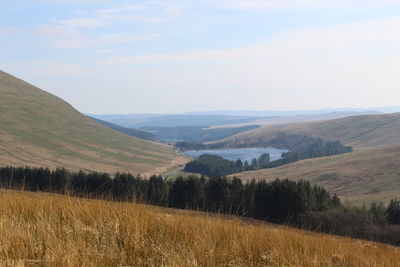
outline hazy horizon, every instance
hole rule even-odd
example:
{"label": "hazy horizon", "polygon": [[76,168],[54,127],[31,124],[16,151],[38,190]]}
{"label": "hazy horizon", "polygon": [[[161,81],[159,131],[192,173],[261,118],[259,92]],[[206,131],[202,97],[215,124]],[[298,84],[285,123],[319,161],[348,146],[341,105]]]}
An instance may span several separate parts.
{"label": "hazy horizon", "polygon": [[87,115],[95,115],[99,116],[104,115],[161,115],[179,115],[183,114],[192,115],[198,115],[196,114],[205,115],[209,114],[212,115],[220,115],[228,113],[237,114],[244,113],[286,113],[289,115],[293,114],[296,115],[310,114],[335,113],[368,112],[393,113],[400,112],[400,106],[384,106],[380,107],[363,107],[357,108],[347,107],[339,108],[335,107],[316,109],[310,109],[288,110],[284,109],[280,110],[279,109],[273,110],[245,110],[247,109],[239,110],[205,110],[201,111],[197,110],[190,110],[178,112],[170,113],[141,112],[123,113],[84,113]]}
{"label": "hazy horizon", "polygon": [[107,0],[27,0],[0,2],[0,46],[3,50],[1,69],[64,99],[82,112],[92,114],[128,114],[137,113],[176,114],[194,111],[233,110],[285,111],[341,108],[345,109],[396,106],[400,97],[400,78],[396,71],[400,66],[400,53],[397,48],[400,41],[398,29],[400,25],[400,2],[391,0],[349,1],[340,0],[330,2],[319,0],[278,1],[266,0],[245,1],[239,0],[161,1],[153,0],[123,1]]}

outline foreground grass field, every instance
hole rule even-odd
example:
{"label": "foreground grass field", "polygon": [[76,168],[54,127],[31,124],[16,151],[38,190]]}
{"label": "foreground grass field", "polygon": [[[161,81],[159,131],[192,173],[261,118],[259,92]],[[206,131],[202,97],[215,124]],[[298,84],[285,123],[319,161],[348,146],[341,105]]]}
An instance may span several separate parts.
{"label": "foreground grass field", "polygon": [[48,194],[7,191],[2,190],[0,194],[0,266],[7,266],[397,266],[400,261],[400,249],[381,244],[307,232],[284,227],[272,226],[254,222],[243,222],[236,219],[225,219],[200,213],[171,210],[136,204],[88,200]]}

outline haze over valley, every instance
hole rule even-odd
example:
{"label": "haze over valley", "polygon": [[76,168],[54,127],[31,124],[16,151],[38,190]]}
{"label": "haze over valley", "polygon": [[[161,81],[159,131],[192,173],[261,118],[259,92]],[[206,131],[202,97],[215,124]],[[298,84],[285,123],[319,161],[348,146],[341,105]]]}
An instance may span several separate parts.
{"label": "haze over valley", "polygon": [[400,99],[399,52],[400,2],[390,1],[254,0],[173,0],[169,1],[125,0],[27,0],[23,1],[0,1],[0,199],[0,266],[304,266],[398,266],[400,257]]}

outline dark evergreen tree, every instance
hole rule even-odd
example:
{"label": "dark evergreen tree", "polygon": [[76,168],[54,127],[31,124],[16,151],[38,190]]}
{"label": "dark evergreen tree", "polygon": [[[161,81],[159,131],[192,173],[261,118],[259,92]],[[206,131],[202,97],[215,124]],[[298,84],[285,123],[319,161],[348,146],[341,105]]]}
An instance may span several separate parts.
{"label": "dark evergreen tree", "polygon": [[243,215],[244,213],[244,188],[243,184],[241,180],[235,177],[229,182],[229,190],[230,196],[228,208],[228,212],[231,214],[239,215]]}
{"label": "dark evergreen tree", "polygon": [[243,169],[243,163],[241,159],[237,159],[235,162],[235,166],[236,170],[240,171],[241,170]]}
{"label": "dark evergreen tree", "polygon": [[161,206],[166,206],[168,202],[168,195],[169,191],[167,183],[165,182],[161,176],[151,176],[149,180],[148,179],[147,196],[146,198],[149,204],[151,204]]}
{"label": "dark evergreen tree", "polygon": [[393,224],[400,224],[400,201],[397,199],[391,199],[391,200],[388,207],[386,211],[386,216],[388,223]]}
{"label": "dark evergreen tree", "polygon": [[270,159],[270,155],[269,153],[265,153],[263,154],[259,157],[258,162],[260,168],[267,168],[269,167]]}
{"label": "dark evergreen tree", "polygon": [[230,191],[229,193],[228,180],[225,178],[219,178],[217,179],[210,179],[207,183],[205,189],[206,209],[209,211],[221,213],[228,211],[228,202]]}

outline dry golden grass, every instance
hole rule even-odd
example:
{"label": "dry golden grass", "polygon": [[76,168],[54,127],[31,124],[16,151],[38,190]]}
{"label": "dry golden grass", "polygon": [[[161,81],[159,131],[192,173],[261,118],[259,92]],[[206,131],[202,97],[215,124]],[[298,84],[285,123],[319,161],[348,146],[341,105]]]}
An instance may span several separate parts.
{"label": "dry golden grass", "polygon": [[207,216],[201,213],[179,211],[134,204],[87,200],[47,194],[6,191],[0,191],[0,266],[7,266],[358,266],[397,266],[400,261],[400,249],[381,244],[307,232],[284,227],[245,223],[238,220]]}

